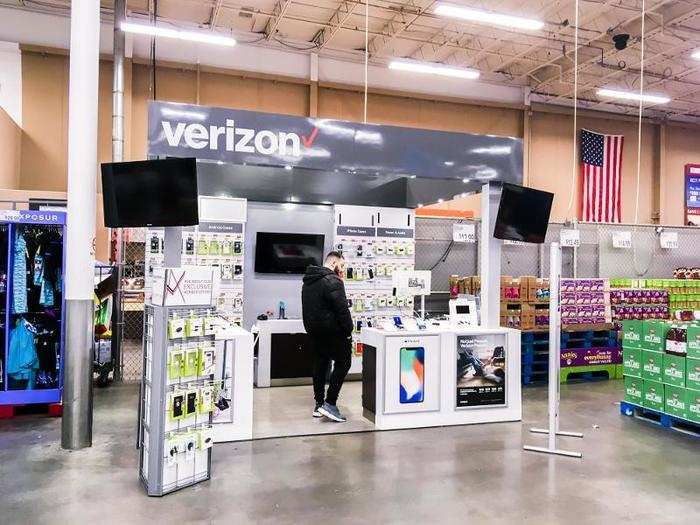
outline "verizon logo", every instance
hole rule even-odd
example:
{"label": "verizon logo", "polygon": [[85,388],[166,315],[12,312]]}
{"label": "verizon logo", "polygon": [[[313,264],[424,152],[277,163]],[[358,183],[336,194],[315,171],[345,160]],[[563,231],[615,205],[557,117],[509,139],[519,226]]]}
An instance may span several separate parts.
{"label": "verizon logo", "polygon": [[208,126],[198,123],[192,123],[161,121],[163,131],[167,142],[170,147],[182,147],[184,141],[184,146],[197,150],[208,149],[213,151],[222,150],[231,152],[250,153],[290,157],[301,157],[301,144],[310,149],[318,134],[318,128],[314,128],[309,137],[292,132],[265,130],[258,130],[236,126],[233,119],[227,119],[225,126],[212,125]]}

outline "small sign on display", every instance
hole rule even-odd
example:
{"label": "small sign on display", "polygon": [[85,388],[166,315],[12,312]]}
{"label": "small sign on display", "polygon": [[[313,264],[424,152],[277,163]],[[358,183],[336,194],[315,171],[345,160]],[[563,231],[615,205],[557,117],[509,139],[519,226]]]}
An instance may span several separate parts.
{"label": "small sign on display", "polygon": [[476,232],[475,225],[470,223],[454,223],[453,226],[453,241],[457,243],[476,243]]}
{"label": "small sign on display", "polygon": [[679,245],[677,232],[663,231],[660,235],[660,244],[661,248],[666,249],[678,249]]}
{"label": "small sign on display", "polygon": [[562,247],[580,247],[580,231],[572,229],[563,229],[560,233],[560,243]]}
{"label": "small sign on display", "polygon": [[614,248],[623,249],[628,249],[632,248],[632,242],[631,231],[621,231],[617,232],[613,232],[612,239],[612,243]]}

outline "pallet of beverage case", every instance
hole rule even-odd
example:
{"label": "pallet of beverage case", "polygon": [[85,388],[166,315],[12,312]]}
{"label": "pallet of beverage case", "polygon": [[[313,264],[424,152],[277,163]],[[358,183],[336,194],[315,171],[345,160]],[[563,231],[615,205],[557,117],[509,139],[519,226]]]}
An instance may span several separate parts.
{"label": "pallet of beverage case", "polygon": [[624,401],[620,401],[620,410],[621,414],[629,417],[633,417],[659,426],[689,435],[700,438],[700,423],[694,422],[687,419],[654,410],[635,404]]}
{"label": "pallet of beverage case", "polygon": [[38,403],[36,404],[8,405],[0,405],[0,419],[11,419],[18,416],[27,415],[44,415],[50,417],[62,417],[62,403]]}
{"label": "pallet of beverage case", "polygon": [[601,380],[602,379],[617,379],[622,377],[622,366],[613,364],[611,365],[602,365],[580,366],[565,367],[560,369],[560,383]]}

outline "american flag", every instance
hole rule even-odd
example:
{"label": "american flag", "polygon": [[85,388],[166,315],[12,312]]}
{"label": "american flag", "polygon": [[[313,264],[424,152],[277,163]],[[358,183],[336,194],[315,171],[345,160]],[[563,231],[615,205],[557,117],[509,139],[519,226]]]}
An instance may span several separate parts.
{"label": "american flag", "polygon": [[581,183],[582,187],[581,212],[581,220],[592,222],[621,222],[621,180],[622,154],[624,139],[623,135],[605,135],[581,129]]}

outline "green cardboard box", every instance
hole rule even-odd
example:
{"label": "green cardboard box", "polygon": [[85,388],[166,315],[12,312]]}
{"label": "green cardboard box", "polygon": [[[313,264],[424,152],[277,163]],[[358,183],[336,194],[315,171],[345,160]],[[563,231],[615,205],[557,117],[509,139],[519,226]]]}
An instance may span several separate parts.
{"label": "green cardboard box", "polygon": [[664,351],[666,344],[666,335],[670,325],[664,321],[649,320],[643,322],[642,348],[649,350]]}
{"label": "green cardboard box", "polygon": [[628,376],[624,378],[624,385],[625,391],[624,400],[637,405],[643,405],[643,380],[640,378]]}
{"label": "green cardboard box", "polygon": [[700,326],[689,326],[687,330],[687,357],[691,358],[700,359]]}
{"label": "green cardboard box", "polygon": [[688,419],[694,422],[700,423],[700,391],[691,389],[686,389],[686,407],[687,419]]}
{"label": "green cardboard box", "polygon": [[643,334],[643,321],[631,320],[633,321],[623,321],[622,326],[622,343],[624,347],[642,348]]}
{"label": "green cardboard box", "polygon": [[645,380],[662,381],[663,379],[662,371],[663,363],[663,353],[649,350],[642,350],[642,376]]}
{"label": "green cardboard box", "polygon": [[686,359],[685,357],[668,354],[663,354],[662,363],[662,369],[663,383],[685,388],[686,384]]}
{"label": "green cardboard box", "polygon": [[688,358],[686,360],[686,388],[693,389],[700,391],[700,359]]}
{"label": "green cardboard box", "polygon": [[664,411],[668,414],[682,418],[687,419],[687,397],[685,388],[669,385],[665,385],[664,402]]}
{"label": "green cardboard box", "polygon": [[643,397],[642,404],[644,407],[662,412],[664,409],[664,386],[661,382],[649,380],[643,380]]}
{"label": "green cardboard box", "polygon": [[642,377],[642,350],[639,348],[623,347],[623,360],[624,374],[625,376]]}

